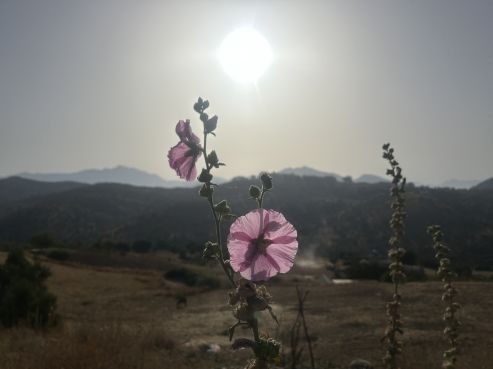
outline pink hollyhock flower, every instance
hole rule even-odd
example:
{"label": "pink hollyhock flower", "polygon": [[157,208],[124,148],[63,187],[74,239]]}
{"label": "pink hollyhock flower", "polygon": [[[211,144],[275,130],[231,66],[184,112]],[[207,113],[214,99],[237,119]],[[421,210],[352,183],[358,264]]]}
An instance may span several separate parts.
{"label": "pink hollyhock flower", "polygon": [[257,281],[267,280],[279,273],[287,273],[293,265],[295,256],[298,248],[297,233],[293,225],[288,222],[282,214],[273,210],[256,209],[243,216],[239,217],[231,226],[228,238],[228,248],[230,256],[230,264],[233,270],[240,273],[242,277],[248,280]]}
{"label": "pink hollyhock flower", "polygon": [[200,139],[192,132],[189,119],[185,121],[181,120],[176,124],[176,132],[180,139],[180,142],[169,150],[168,154],[169,164],[172,169],[174,169],[179,177],[191,181],[195,180],[197,176],[196,161],[201,155]]}

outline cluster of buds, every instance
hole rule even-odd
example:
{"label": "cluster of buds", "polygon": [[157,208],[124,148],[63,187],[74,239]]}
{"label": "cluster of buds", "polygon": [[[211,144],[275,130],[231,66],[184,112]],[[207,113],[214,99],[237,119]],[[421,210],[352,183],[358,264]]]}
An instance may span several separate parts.
{"label": "cluster of buds", "polygon": [[267,173],[264,172],[260,174],[260,178],[262,185],[261,189],[255,185],[251,185],[249,188],[249,195],[250,195],[252,199],[256,200],[259,208],[261,208],[263,200],[265,193],[272,189],[273,186],[272,177]]}
{"label": "cluster of buds", "polygon": [[459,303],[455,302],[455,298],[457,293],[451,282],[457,277],[456,273],[451,270],[449,256],[450,252],[450,248],[444,243],[443,239],[444,235],[440,226],[434,225],[427,228],[428,234],[432,237],[433,247],[436,253],[435,257],[439,263],[437,274],[440,279],[444,282],[444,292],[441,299],[446,303],[446,307],[443,317],[445,324],[444,335],[451,347],[443,353],[442,369],[455,369],[457,360],[458,350],[458,330],[460,323],[457,318],[457,314],[461,307]]}
{"label": "cluster of buds", "polygon": [[388,323],[383,340],[386,345],[386,352],[383,360],[387,369],[398,369],[397,356],[402,350],[402,344],[396,335],[404,333],[402,329],[403,325],[400,315],[401,296],[399,293],[399,284],[405,281],[402,259],[405,253],[405,249],[401,245],[404,232],[404,224],[406,217],[404,194],[405,192],[406,179],[402,176],[402,170],[394,156],[394,150],[388,143],[383,146],[383,158],[387,160],[391,167],[387,171],[387,175],[392,176],[391,196],[392,200],[391,204],[392,214],[389,224],[392,232],[389,242],[389,249],[388,256],[390,260],[389,271],[394,287],[392,300],[386,304],[386,311],[388,318]]}
{"label": "cluster of buds", "polygon": [[274,320],[279,323],[270,305],[271,300],[271,296],[264,285],[259,285],[253,282],[243,279],[241,279],[237,288],[233,291],[229,293],[229,303],[232,307],[233,313],[237,321],[234,325],[229,328],[229,337],[231,342],[236,328],[241,325],[251,328],[254,336],[254,340],[243,338],[236,339],[232,345],[233,349],[249,348],[253,350],[256,358],[247,365],[247,368],[267,368],[269,363],[279,363],[280,357],[281,344],[274,339],[260,336],[258,332],[258,322],[256,317],[256,313],[266,310],[268,310]]}

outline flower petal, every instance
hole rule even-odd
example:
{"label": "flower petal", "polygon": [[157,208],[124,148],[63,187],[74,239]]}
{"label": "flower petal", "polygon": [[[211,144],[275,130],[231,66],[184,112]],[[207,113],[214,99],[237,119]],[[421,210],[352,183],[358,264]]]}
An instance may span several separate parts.
{"label": "flower petal", "polygon": [[269,279],[279,273],[278,269],[272,264],[270,259],[263,253],[255,253],[253,260],[249,268],[247,268],[242,271],[240,271],[240,275],[244,278],[248,280],[255,281],[264,281]]}
{"label": "flower petal", "polygon": [[175,170],[178,176],[187,180],[188,181],[192,181],[196,179],[197,175],[197,170],[195,164],[197,160],[198,156],[191,156],[187,155],[190,149],[184,142],[180,142],[169,150],[168,154],[169,164],[171,168]]}
{"label": "flower petal", "polygon": [[297,252],[298,247],[298,243],[295,239],[294,241],[288,244],[272,244],[267,248],[266,253],[268,255],[276,262],[279,267],[279,272],[284,273],[288,272],[292,267],[294,263],[295,256]]}
{"label": "flower petal", "polygon": [[[257,239],[260,234],[260,218],[262,214],[259,209],[255,209],[257,210],[252,211],[247,214],[236,219],[236,221],[231,225],[230,229],[230,233],[235,233],[239,232],[244,233],[249,236],[251,240]],[[266,210],[261,210],[264,212]]]}
{"label": "flower petal", "polygon": [[180,120],[177,124],[175,129],[176,133],[182,142],[191,142],[196,144],[200,144],[200,139],[192,132],[189,120]]}
{"label": "flower petal", "polygon": [[265,237],[275,243],[278,238],[283,237],[290,237],[296,240],[297,234],[296,230],[291,223],[289,223],[281,213],[269,209],[269,223],[266,225],[264,233]]}
{"label": "flower petal", "polygon": [[237,272],[250,266],[250,264],[253,259],[253,255],[256,251],[256,248],[253,243],[240,240],[235,240],[231,238],[228,238],[228,249],[230,257],[230,264],[233,270]]}

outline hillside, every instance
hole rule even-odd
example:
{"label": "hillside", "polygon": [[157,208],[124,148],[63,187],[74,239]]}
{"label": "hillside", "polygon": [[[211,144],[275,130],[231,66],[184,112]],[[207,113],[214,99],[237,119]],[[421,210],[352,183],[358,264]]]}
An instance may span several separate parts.
{"label": "hillside", "polygon": [[19,177],[11,177],[0,180],[0,206],[10,203],[38,196],[48,195],[49,194],[62,192],[82,187],[84,186],[84,184],[73,182],[66,182],[48,183],[31,180]]}
{"label": "hillside", "polygon": [[[27,172],[19,173],[17,177],[45,182],[75,182],[87,184],[112,183],[124,184],[136,186],[151,187],[162,187],[166,188],[187,187],[185,188],[195,187],[199,185],[198,181],[189,182],[178,180],[166,180],[155,174],[138,169],[120,165],[112,168],[94,169],[88,169],[70,173],[31,173]],[[216,183],[225,183],[224,178],[216,177]]]}
{"label": "hillside", "polygon": [[[170,189],[138,187],[114,184],[97,184],[25,199],[10,205],[0,207],[0,241],[26,241],[37,233],[48,232],[63,242],[87,248],[99,240],[132,242],[136,240],[148,240],[161,247],[179,249],[187,245],[198,251],[203,243],[212,235],[207,204],[197,193],[197,189]],[[302,177],[290,175],[274,175],[275,189],[266,196],[265,207],[281,210],[298,229],[303,250],[310,250],[327,257],[367,257],[371,255],[385,257],[389,233],[387,224],[390,216],[388,183],[369,184],[338,181],[331,177]],[[433,255],[425,229],[430,224],[441,224],[454,251],[454,256],[462,263],[488,268],[493,266],[493,191],[474,191],[418,187],[410,185],[407,192],[408,212],[406,247],[414,252],[421,262],[431,262]],[[238,178],[216,188],[217,199],[228,198],[235,214],[242,214],[254,208],[254,202],[249,198],[248,188],[254,179]]]}
{"label": "hillside", "polygon": [[473,189],[486,190],[493,190],[493,178],[490,178],[480,183],[473,187]]}

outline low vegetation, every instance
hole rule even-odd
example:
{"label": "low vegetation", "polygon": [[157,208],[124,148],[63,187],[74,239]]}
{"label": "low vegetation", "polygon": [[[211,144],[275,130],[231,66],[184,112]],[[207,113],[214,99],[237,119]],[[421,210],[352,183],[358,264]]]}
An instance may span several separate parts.
{"label": "low vegetation", "polygon": [[21,250],[17,249],[10,252],[9,253],[5,262],[0,268],[0,321],[3,327],[7,328],[21,324],[25,324],[35,328],[44,327],[50,324],[54,324],[56,320],[56,297],[48,291],[45,282],[50,274],[50,270],[36,262],[32,263],[25,258]]}

